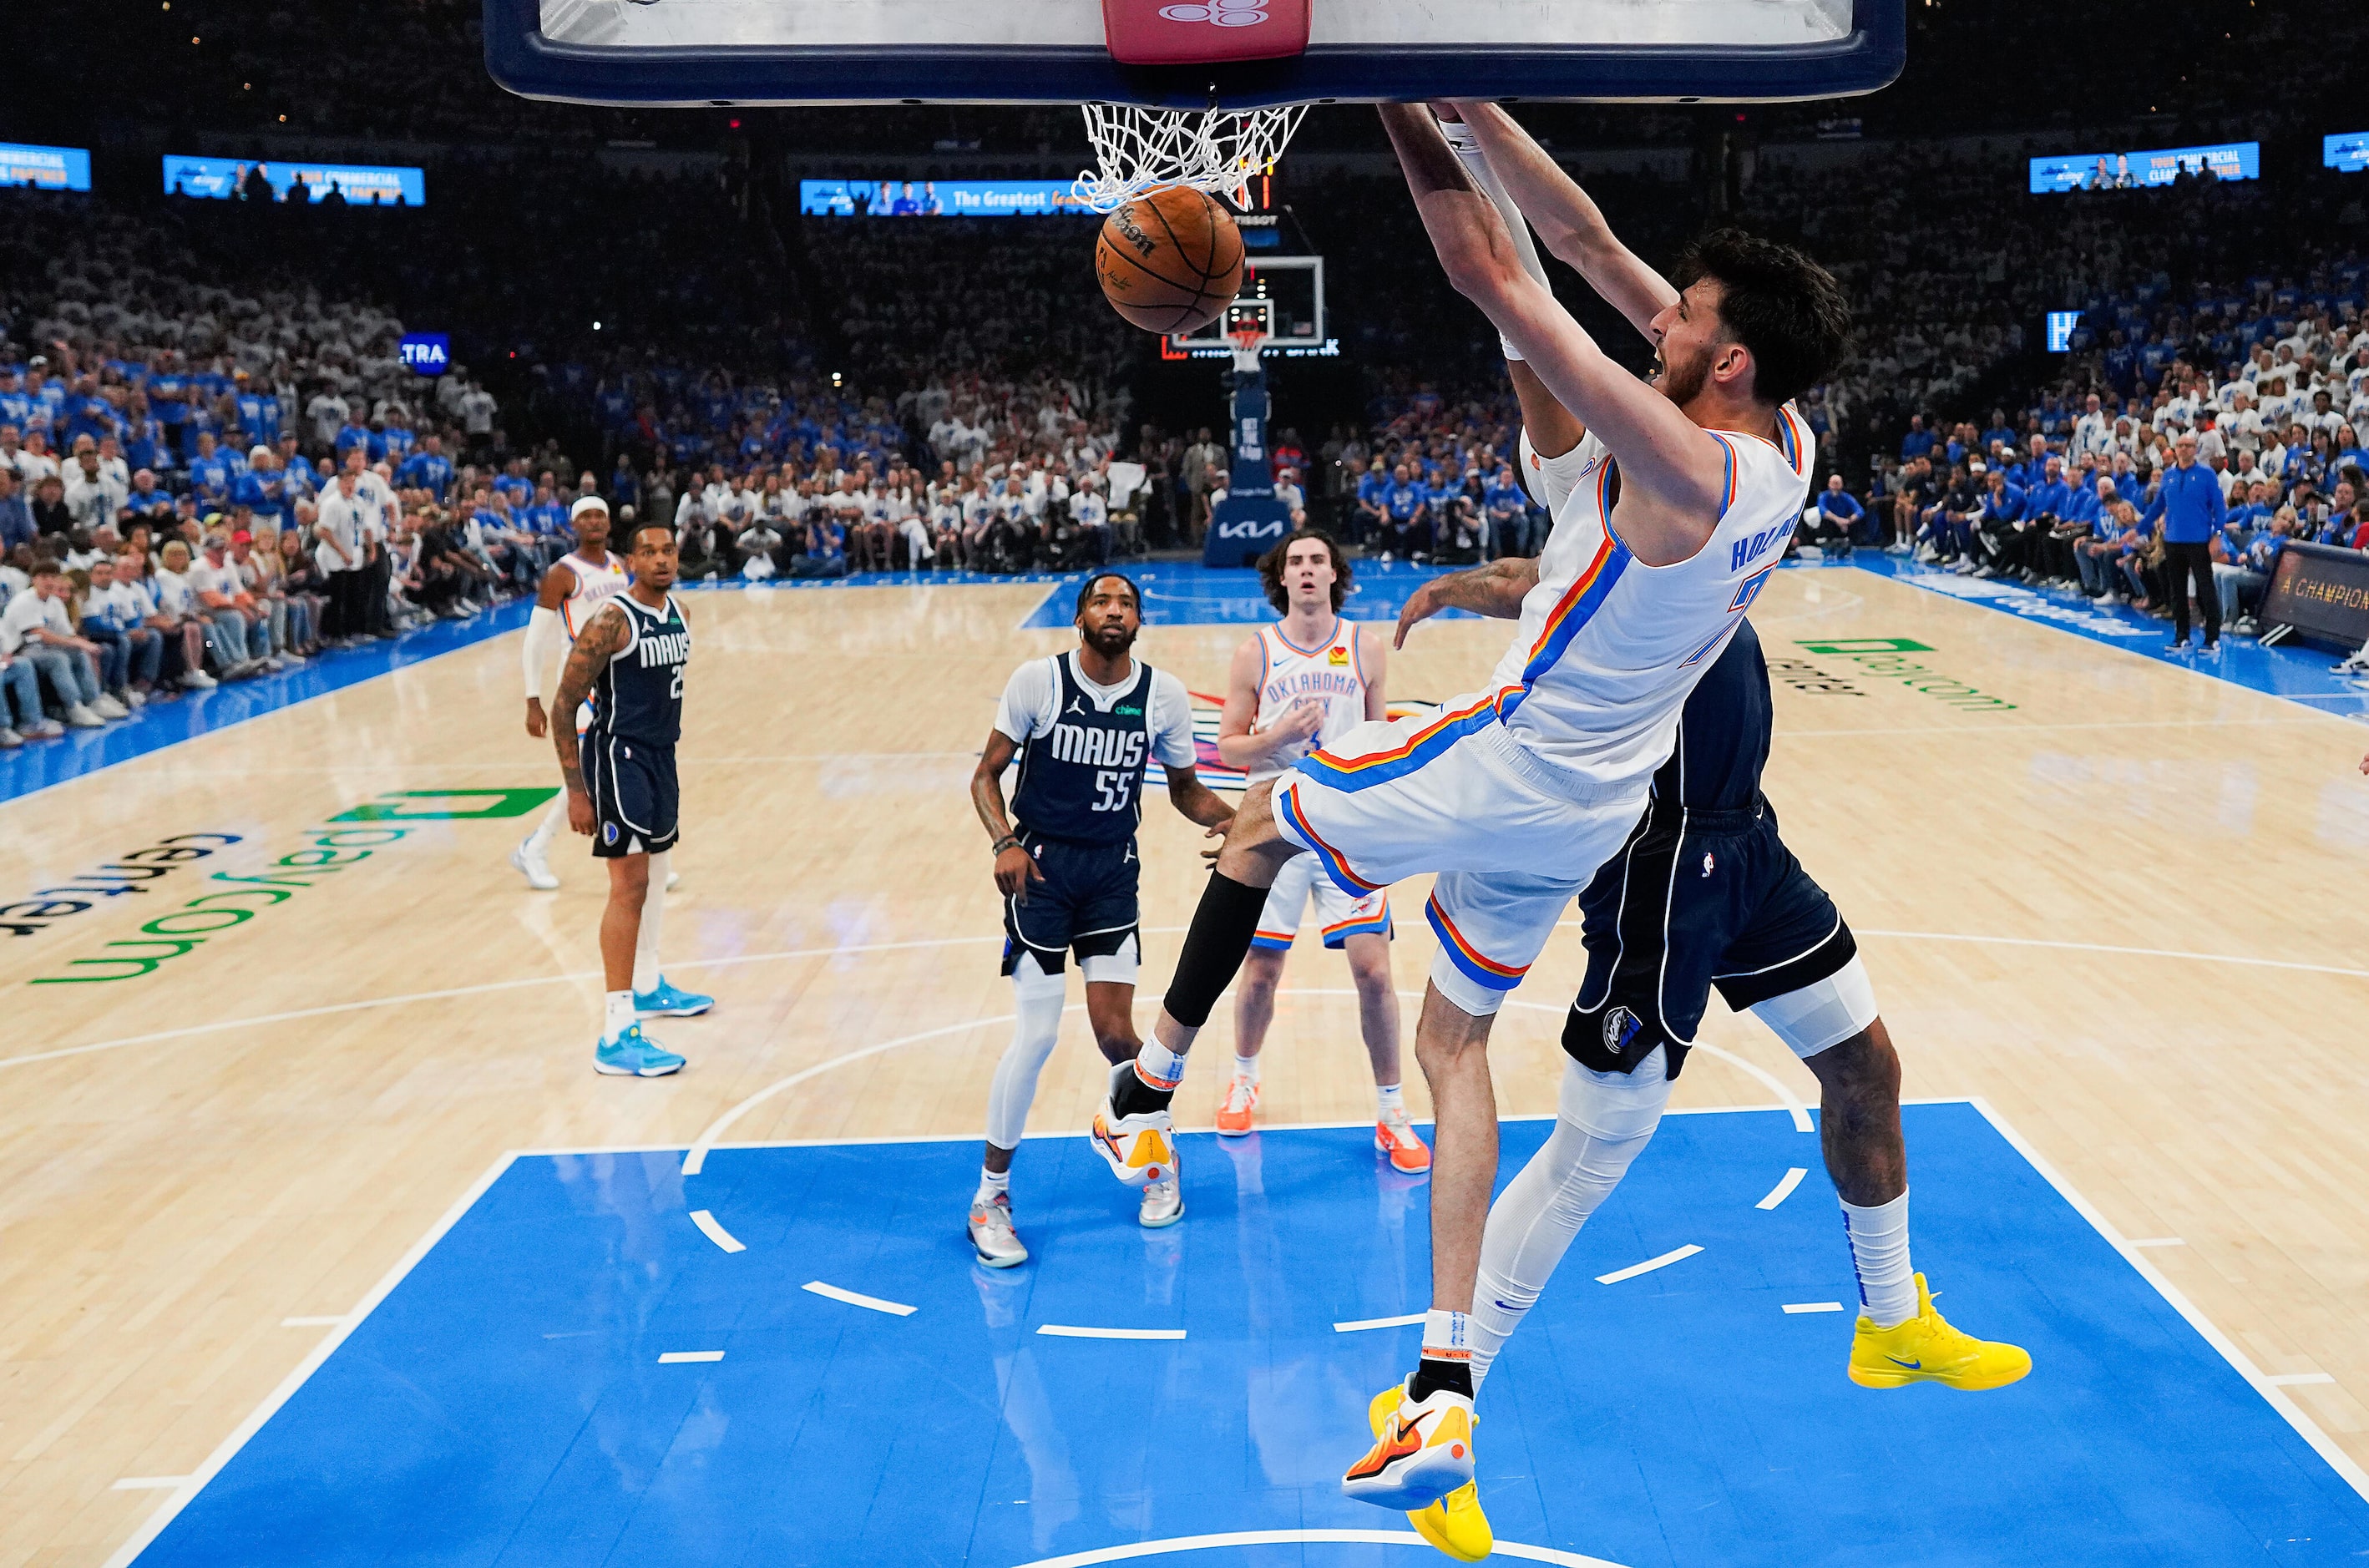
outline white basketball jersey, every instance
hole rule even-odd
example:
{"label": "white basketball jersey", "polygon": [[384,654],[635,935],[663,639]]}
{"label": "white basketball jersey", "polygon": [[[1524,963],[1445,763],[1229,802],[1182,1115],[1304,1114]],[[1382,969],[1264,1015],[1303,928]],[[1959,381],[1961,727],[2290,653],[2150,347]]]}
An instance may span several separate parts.
{"label": "white basketball jersey", "polygon": [[1780,562],[1807,498],[1814,443],[1806,423],[1790,403],[1778,412],[1776,442],[1734,431],[1711,430],[1727,452],[1725,496],[1712,537],[1690,560],[1655,568],[1636,561],[1609,524],[1619,492],[1618,465],[1592,431],[1564,462],[1578,460],[1574,488],[1559,510],[1539,563],[1540,579],[1523,601],[1518,635],[1495,670],[1496,706],[1510,738],[1563,767],[1608,785],[1645,778],[1667,758],[1683,703]]}
{"label": "white basketball jersey", "polygon": [[571,552],[557,563],[569,568],[574,583],[560,607],[560,616],[571,643],[601,604],[628,588],[631,577],[622,558],[604,550],[604,561],[595,564]]}
{"label": "white basketball jersey", "polygon": [[1247,776],[1250,783],[1277,776],[1310,752],[1366,721],[1367,691],[1356,624],[1337,617],[1331,635],[1312,647],[1303,648],[1289,642],[1278,624],[1262,627],[1259,634],[1263,664],[1253,734],[1269,729],[1299,701],[1310,698],[1327,704],[1322,725],[1314,737],[1288,750]]}

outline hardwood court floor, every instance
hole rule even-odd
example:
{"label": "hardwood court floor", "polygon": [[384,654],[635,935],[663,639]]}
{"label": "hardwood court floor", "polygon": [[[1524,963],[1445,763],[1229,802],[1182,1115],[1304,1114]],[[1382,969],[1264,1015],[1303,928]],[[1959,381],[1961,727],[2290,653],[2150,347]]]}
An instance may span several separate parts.
{"label": "hardwood court floor", "polygon": [[[696,641],[682,766],[687,829],[664,944],[674,976],[719,997],[716,1013],[658,1030],[692,1065],[660,1082],[599,1079],[589,1070],[600,875],[569,853],[557,895],[529,894],[503,859],[532,817],[426,820],[354,859],[371,828],[327,819],[392,792],[548,786],[556,769],[518,725],[516,642],[503,637],[0,807],[0,883],[21,898],[183,834],[216,853],[0,947],[8,1027],[0,1072],[0,1563],[98,1563],[120,1547],[164,1494],[117,1483],[191,1473],[507,1149],[691,1143],[723,1115],[789,1076],[853,1056],[757,1104],[724,1134],[728,1141],[974,1134],[1009,1011],[995,964],[998,906],[963,786],[1010,668],[1070,635],[1016,629],[1046,590],[1021,586],[689,596]],[[2127,1238],[2180,1242],[2146,1254],[2268,1375],[2331,1374],[2283,1390],[2357,1461],[2369,1461],[2369,959],[2360,949],[2369,814],[2359,726],[1867,574],[1780,572],[1754,612],[1780,679],[1770,790],[1793,844],[1858,929],[1915,1096],[1983,1095]],[[1345,972],[1310,941],[1295,960],[1270,1053],[1265,1116],[1277,1122],[1356,1119],[1371,1106]],[[1498,1029],[1495,1068],[1508,1114],[1552,1110],[1560,1015],[1582,968],[1575,928],[1551,944]],[[1764,1104],[1814,1086],[1758,1025],[1714,1007],[1677,1095],[1680,1105]],[[26,982],[135,967],[77,966],[158,918],[189,934],[219,922],[170,912],[294,854],[301,887],[143,974],[89,984]],[[1145,828],[1146,990],[1165,980],[1199,878],[1198,837],[1153,791]],[[1425,627],[1393,666],[1393,695],[1441,699],[1483,683],[1504,628],[1457,622]],[[1038,1098],[1032,1131],[1082,1127],[1100,1082],[1076,1013]],[[1244,627],[1154,627],[1142,651],[1207,691]],[[1413,885],[1398,888],[1400,984],[1418,993],[1434,946]],[[1185,1125],[1207,1125],[1230,1036],[1221,1013],[1179,1101]],[[1890,656],[1850,639],[1912,639]]]}

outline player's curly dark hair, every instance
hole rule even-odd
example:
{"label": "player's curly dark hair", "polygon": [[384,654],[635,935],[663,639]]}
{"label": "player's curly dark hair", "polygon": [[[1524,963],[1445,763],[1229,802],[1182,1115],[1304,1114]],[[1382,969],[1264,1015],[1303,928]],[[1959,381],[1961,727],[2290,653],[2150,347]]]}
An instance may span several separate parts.
{"label": "player's curly dark hair", "polygon": [[1708,276],[1722,285],[1719,313],[1725,333],[1750,352],[1754,361],[1756,399],[1781,406],[1820,382],[1842,358],[1850,333],[1850,310],[1838,282],[1825,269],[1797,248],[1728,226],[1705,233],[1688,245],[1670,280],[1681,290]]}
{"label": "player's curly dark hair", "polygon": [[1303,527],[1288,533],[1258,560],[1257,567],[1267,600],[1279,613],[1288,611],[1289,596],[1281,580],[1290,545],[1299,541],[1315,541],[1322,544],[1329,552],[1336,577],[1331,588],[1332,609],[1337,613],[1345,601],[1354,572],[1350,562],[1338,542],[1323,530]]}
{"label": "player's curly dark hair", "polygon": [[1115,579],[1125,584],[1139,618],[1143,608],[1141,592],[1138,584],[1126,574],[1109,570],[1098,570],[1089,574],[1080,584],[1073,612],[1073,621],[1082,616],[1097,585],[1104,580]]}

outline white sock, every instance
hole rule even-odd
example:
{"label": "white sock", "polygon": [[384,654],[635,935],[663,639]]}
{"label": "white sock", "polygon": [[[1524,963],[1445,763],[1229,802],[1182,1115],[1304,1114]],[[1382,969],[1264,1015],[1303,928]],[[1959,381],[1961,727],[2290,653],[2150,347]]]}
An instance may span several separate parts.
{"label": "white sock", "polygon": [[528,847],[530,853],[538,856],[547,855],[548,851],[556,835],[566,824],[566,794],[563,791],[553,801],[529,837]]}
{"label": "white sock", "polygon": [[647,993],[656,989],[660,979],[658,957],[660,926],[668,864],[668,853],[661,852],[648,855],[648,880],[639,922],[635,954],[633,984],[636,992]]}
{"label": "white sock", "polygon": [[1630,1074],[1596,1072],[1568,1061],[1559,1094],[1558,1119],[1548,1139],[1493,1203],[1484,1230],[1471,1324],[1473,1386],[1477,1396],[1495,1356],[1532,1308],[1580,1228],[1621,1180],[1630,1165],[1649,1143],[1672,1091],[1665,1073],[1666,1054],[1656,1049]]}
{"label": "white sock", "polygon": [[1163,1092],[1173,1092],[1181,1083],[1186,1059],[1184,1055],[1169,1049],[1155,1037],[1144,1041],[1133,1064],[1138,1076],[1148,1087]]}
{"label": "white sock", "polygon": [[633,992],[629,990],[605,992],[604,1019],[602,1040],[604,1044],[612,1044],[636,1022]]}
{"label": "white sock", "polygon": [[1426,1312],[1422,1341],[1421,1357],[1427,1360],[1469,1363],[1471,1356],[1471,1320],[1467,1312],[1433,1309]]}
{"label": "white sock", "polygon": [[1019,1146],[1041,1071],[1057,1041],[1064,1006],[1066,974],[1046,974],[1033,952],[1020,957],[1013,978],[1015,1021],[1013,1037],[999,1061],[992,1079],[986,1121],[987,1140],[999,1149],[1014,1150]]}
{"label": "white sock", "polygon": [[990,1205],[997,1197],[1008,1196],[1010,1178],[1009,1169],[1001,1173],[987,1171],[983,1167],[979,1185],[974,1196],[974,1205]]}
{"label": "white sock", "polygon": [[1254,1085],[1261,1082],[1260,1056],[1246,1056],[1237,1054],[1234,1059],[1234,1077],[1239,1081]]}
{"label": "white sock", "polygon": [[1878,1328],[1890,1328],[1917,1316],[1917,1305],[1908,1239],[1908,1193],[1905,1190],[1898,1197],[1876,1207],[1862,1207],[1842,1203],[1862,1310]]}
{"label": "white sock", "polygon": [[1394,1083],[1377,1087],[1378,1113],[1380,1119],[1386,1119],[1404,1109],[1402,1084]]}

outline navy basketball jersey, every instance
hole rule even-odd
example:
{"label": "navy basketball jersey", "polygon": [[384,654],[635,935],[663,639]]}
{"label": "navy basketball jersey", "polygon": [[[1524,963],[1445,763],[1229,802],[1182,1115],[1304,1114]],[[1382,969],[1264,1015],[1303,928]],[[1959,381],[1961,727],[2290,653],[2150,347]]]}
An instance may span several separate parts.
{"label": "navy basketball jersey", "polygon": [[626,642],[611,657],[593,691],[594,712],[589,733],[653,744],[674,744],[680,738],[684,671],[690,653],[690,632],[671,594],[661,609],[651,609],[627,592],[610,600],[625,616],[630,634]]}
{"label": "navy basketball jersey", "polygon": [[1654,799],[1696,811],[1754,810],[1759,799],[1761,775],[1769,752],[1772,723],[1770,687],[1761,647],[1749,620],[1742,620],[1720,657],[1703,675],[1683,705],[1674,752],[1654,776]]}
{"label": "navy basketball jersey", "polygon": [[1069,656],[1053,658],[1059,683],[1059,711],[1051,728],[1028,739],[1020,752],[1020,779],[1013,799],[1013,816],[1024,830],[1037,836],[1080,842],[1115,844],[1132,841],[1141,816],[1140,788],[1150,751],[1150,708],[1153,687],[1151,669],[1138,658],[1133,682],[1104,711],[1075,678]]}

